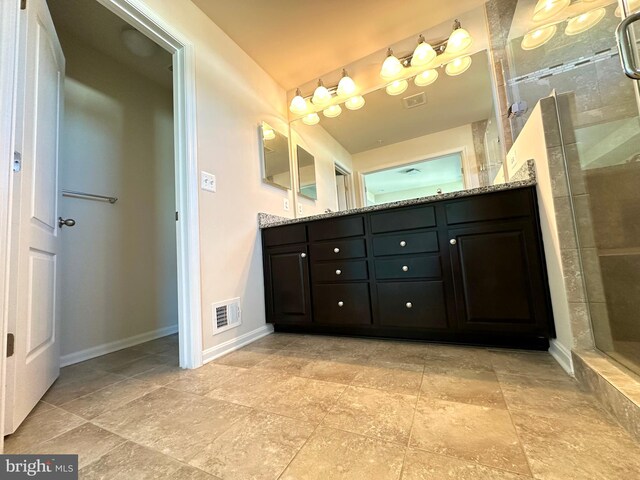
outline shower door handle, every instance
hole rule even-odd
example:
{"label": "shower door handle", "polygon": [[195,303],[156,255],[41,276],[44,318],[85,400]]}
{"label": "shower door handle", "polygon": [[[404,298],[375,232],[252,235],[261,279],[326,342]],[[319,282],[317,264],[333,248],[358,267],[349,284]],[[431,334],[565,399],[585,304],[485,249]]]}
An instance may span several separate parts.
{"label": "shower door handle", "polygon": [[616,30],[616,36],[617,44],[623,69],[626,75],[631,79],[640,80],[640,67],[636,66],[635,58],[636,56],[634,51],[635,47],[635,42],[632,42],[633,34],[629,27],[635,22],[640,20],[640,11],[631,14],[620,23]]}

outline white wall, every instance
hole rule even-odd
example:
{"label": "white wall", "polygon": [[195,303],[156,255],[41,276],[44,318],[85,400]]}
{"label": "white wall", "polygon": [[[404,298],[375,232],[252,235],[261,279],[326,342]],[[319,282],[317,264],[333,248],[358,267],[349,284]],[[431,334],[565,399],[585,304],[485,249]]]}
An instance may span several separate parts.
{"label": "white wall", "polygon": [[[303,210],[302,216],[306,216],[324,213],[327,208],[333,211],[338,211],[337,190],[335,175],[335,166],[336,162],[348,171],[353,171],[352,156],[320,125],[308,126],[296,121],[291,128],[291,134],[294,156],[296,150],[295,145],[299,145],[315,157],[315,171],[318,197],[316,201],[301,197],[297,199]],[[302,178],[309,177],[303,171]]]}
{"label": "white wall", "polygon": [[[465,177],[468,177],[468,189],[478,185],[476,159],[471,124],[458,127],[419,137],[359,153],[353,155],[353,168],[360,173],[365,173],[390,168],[401,165],[420,161],[430,157],[442,155],[456,151],[463,151],[463,164],[465,168]],[[362,202],[363,196],[361,189],[362,185],[357,185],[359,202]]]}
{"label": "white wall", "polygon": [[417,188],[413,188],[380,194],[374,196],[375,202],[379,204],[418,198],[437,194],[439,189],[444,193],[458,191],[464,189],[464,187],[461,180],[460,181],[437,185],[426,186]]}
{"label": "white wall", "polygon": [[62,229],[61,272],[61,353],[64,363],[78,359],[78,352],[138,335],[177,325],[177,292],[172,97],[171,91],[138,74],[96,50],[83,46],[82,41],[60,34],[67,63],[65,87],[65,112],[61,142],[60,189],[118,196],[116,204],[64,197],[60,197],[60,216],[76,219],[76,227]]}

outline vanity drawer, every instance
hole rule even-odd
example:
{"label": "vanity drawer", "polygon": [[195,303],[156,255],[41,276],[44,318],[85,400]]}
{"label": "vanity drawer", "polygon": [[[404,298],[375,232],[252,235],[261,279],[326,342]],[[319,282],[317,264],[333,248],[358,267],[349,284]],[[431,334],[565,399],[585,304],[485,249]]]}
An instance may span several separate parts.
{"label": "vanity drawer", "polygon": [[497,192],[481,196],[479,195],[466,198],[446,204],[446,217],[448,225],[472,222],[495,220],[533,215],[532,197],[531,199],[530,189],[517,189],[501,192]]}
{"label": "vanity drawer", "polygon": [[408,233],[402,233],[393,235],[377,236],[373,237],[373,252],[374,256],[379,256],[420,253],[438,252],[439,248],[437,232],[432,231],[430,232]]}
{"label": "vanity drawer", "polygon": [[306,225],[302,224],[293,224],[295,225],[290,225],[268,228],[263,230],[264,245],[268,247],[300,243],[305,243],[307,239]]}
{"label": "vanity drawer", "polygon": [[357,217],[346,217],[331,219],[326,219],[319,221],[309,223],[309,236],[311,241],[334,239],[364,235],[364,217],[359,216]]}
{"label": "vanity drawer", "polygon": [[340,259],[361,258],[366,256],[366,248],[364,239],[352,239],[350,240],[339,240],[322,243],[315,243],[310,245],[311,259],[313,261],[319,261]]}
{"label": "vanity drawer", "polygon": [[388,232],[432,227],[436,226],[435,210],[433,206],[423,206],[414,208],[396,209],[381,213],[372,213],[370,217],[372,233],[383,233]]}
{"label": "vanity drawer", "polygon": [[314,322],[320,324],[343,325],[362,325],[371,324],[371,315],[369,283],[354,283],[352,284],[318,284],[313,287]]}
{"label": "vanity drawer", "polygon": [[405,282],[383,283],[378,284],[377,289],[379,321],[380,325],[386,327],[407,327],[431,329],[447,327],[447,313],[443,281],[426,281],[424,282]]}
{"label": "vanity drawer", "polygon": [[313,282],[333,282],[342,281],[367,280],[369,276],[367,262],[365,259],[360,261],[354,261],[332,262],[312,264],[311,273]]}
{"label": "vanity drawer", "polygon": [[381,259],[375,260],[375,271],[377,280],[396,279],[406,279],[431,277],[439,278],[442,274],[440,260],[440,256],[418,257],[414,257],[405,256],[391,259]]}

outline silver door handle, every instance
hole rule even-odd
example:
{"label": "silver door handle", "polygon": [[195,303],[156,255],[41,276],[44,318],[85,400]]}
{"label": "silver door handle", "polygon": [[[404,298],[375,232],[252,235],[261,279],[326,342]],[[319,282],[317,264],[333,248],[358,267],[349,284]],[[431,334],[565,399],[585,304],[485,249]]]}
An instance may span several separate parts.
{"label": "silver door handle", "polygon": [[633,23],[640,20],[640,11],[629,15],[619,24],[616,30],[616,38],[622,66],[625,74],[631,79],[640,80],[640,68],[635,65],[634,56],[634,46],[631,41],[631,36],[632,32],[628,29]]}
{"label": "silver door handle", "polygon": [[60,228],[64,227],[62,226],[73,227],[76,223],[74,219],[64,219],[61,217],[59,217],[58,222],[59,228]]}

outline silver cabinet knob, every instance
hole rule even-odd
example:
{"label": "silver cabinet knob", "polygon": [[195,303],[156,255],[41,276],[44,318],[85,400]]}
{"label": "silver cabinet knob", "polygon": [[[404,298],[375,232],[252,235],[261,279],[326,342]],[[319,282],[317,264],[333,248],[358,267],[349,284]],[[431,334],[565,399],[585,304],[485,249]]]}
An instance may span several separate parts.
{"label": "silver cabinet knob", "polygon": [[336,254],[340,252],[340,249],[336,247],[336,248],[333,249],[334,253],[336,253]]}
{"label": "silver cabinet knob", "polygon": [[62,228],[63,226],[72,227],[76,224],[75,220],[73,219],[64,219],[61,217],[59,217],[58,222],[59,227]]}
{"label": "silver cabinet knob", "polygon": [[402,269],[405,273],[406,272],[409,270],[409,267],[405,265],[405,266],[402,267]]}
{"label": "silver cabinet knob", "polygon": [[340,269],[338,269],[335,271],[336,275],[341,275],[341,273],[342,273]]}
{"label": "silver cabinet knob", "polygon": [[406,245],[406,241],[400,241],[400,245],[401,247],[405,247]]}
{"label": "silver cabinet knob", "polygon": [[306,258],[306,253],[301,253],[301,258]]}
{"label": "silver cabinet knob", "polygon": [[406,304],[406,308],[411,309],[413,305],[412,304],[411,302],[407,302]]}
{"label": "silver cabinet knob", "polygon": [[339,307],[343,307],[344,306],[344,302],[342,301],[338,301],[338,305]]}
{"label": "silver cabinet knob", "polygon": [[450,239],[449,243],[452,245],[456,245],[457,244],[457,240],[454,238],[455,239]]}

